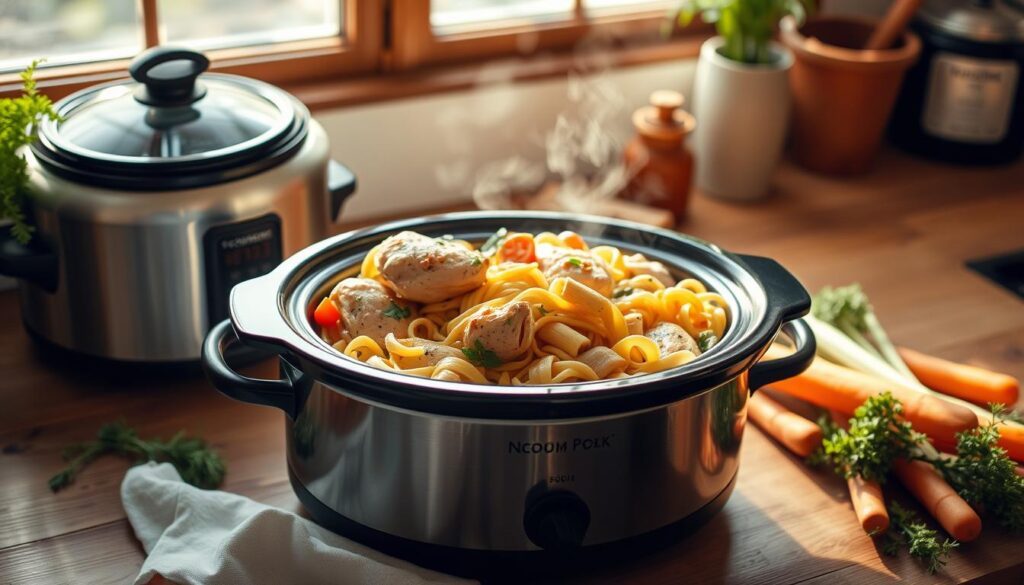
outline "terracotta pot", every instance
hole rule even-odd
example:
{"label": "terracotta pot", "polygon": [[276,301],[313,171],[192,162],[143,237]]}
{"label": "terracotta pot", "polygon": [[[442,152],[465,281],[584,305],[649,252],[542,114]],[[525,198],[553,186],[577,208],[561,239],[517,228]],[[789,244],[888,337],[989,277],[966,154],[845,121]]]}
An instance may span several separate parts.
{"label": "terracotta pot", "polygon": [[907,32],[896,48],[870,51],[859,49],[867,40],[875,26],[875,21],[866,18],[829,16],[811,19],[800,28],[790,16],[781,22],[781,40],[794,52],[795,62],[789,74],[793,101],[792,156],[798,163],[812,170],[828,173],[853,174],[866,172],[870,167],[878,148],[906,71],[916,61],[922,45],[915,34]]}

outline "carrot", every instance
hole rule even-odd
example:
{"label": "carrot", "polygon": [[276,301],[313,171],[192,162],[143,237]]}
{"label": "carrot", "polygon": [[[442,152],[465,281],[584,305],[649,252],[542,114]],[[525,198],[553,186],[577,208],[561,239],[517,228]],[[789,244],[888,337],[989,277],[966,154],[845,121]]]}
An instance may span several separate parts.
{"label": "carrot", "polygon": [[535,247],[533,235],[524,233],[519,233],[508,236],[501,245],[498,254],[499,261],[505,261],[523,263],[528,263],[536,260]]}
{"label": "carrot", "polygon": [[329,297],[325,297],[318,305],[314,312],[314,319],[316,323],[322,327],[326,327],[337,324],[341,316],[337,308]]}
{"label": "carrot", "polygon": [[1011,406],[1017,402],[1019,395],[1019,382],[1014,377],[973,366],[949,361],[910,349],[902,347],[898,349],[900,356],[914,375],[925,385],[937,391],[969,401],[983,406],[989,403],[998,403]]}
{"label": "carrot", "polygon": [[770,397],[762,393],[754,395],[748,403],[748,416],[756,425],[795,454],[805,458],[821,445],[823,433],[818,425],[794,413]]}
{"label": "carrot", "polygon": [[[997,445],[1006,450],[1009,458],[1019,462],[1024,462],[1024,426],[1017,424],[1002,422],[997,427],[1000,436]],[[986,424],[990,420],[980,415],[978,417],[979,424]]]}
{"label": "carrot", "polygon": [[894,473],[911,493],[954,539],[964,542],[974,540],[979,536],[982,526],[981,519],[971,506],[957,494],[932,465],[922,461],[896,460],[893,466]]}
{"label": "carrot", "polygon": [[871,536],[885,532],[889,526],[889,517],[880,485],[876,482],[866,480],[860,477],[850,477],[847,483],[855,513],[864,531]]}
{"label": "carrot", "polygon": [[558,237],[565,245],[571,248],[583,250],[588,249],[588,246],[581,236],[575,232],[566,230],[560,233]]}
{"label": "carrot", "polygon": [[[904,418],[912,423],[915,429],[941,441],[954,442],[956,433],[978,426],[978,420],[975,414],[965,407],[950,403],[934,396],[917,392],[864,373],[836,365],[817,356],[806,371],[795,377],[771,384],[773,388],[827,409],[836,410],[849,416],[869,397],[889,392],[902,403]],[[768,357],[780,356],[784,351],[773,346],[769,350]]]}

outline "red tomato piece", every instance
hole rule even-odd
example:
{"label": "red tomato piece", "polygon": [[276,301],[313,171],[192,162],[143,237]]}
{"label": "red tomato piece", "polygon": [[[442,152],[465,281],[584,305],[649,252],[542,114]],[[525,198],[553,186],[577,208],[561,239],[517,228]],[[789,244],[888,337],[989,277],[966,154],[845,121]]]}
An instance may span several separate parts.
{"label": "red tomato piece", "polygon": [[325,297],[316,308],[314,312],[314,321],[322,327],[332,326],[337,324],[341,316],[339,311],[329,297]]}

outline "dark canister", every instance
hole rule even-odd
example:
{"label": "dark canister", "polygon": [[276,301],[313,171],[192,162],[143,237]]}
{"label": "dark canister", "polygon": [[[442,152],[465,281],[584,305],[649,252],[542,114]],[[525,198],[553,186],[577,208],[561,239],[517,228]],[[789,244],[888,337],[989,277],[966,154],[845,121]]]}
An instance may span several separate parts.
{"label": "dark canister", "polygon": [[1024,93],[1021,82],[1021,70],[1024,63],[1024,4],[1018,0],[926,0],[912,25],[923,41],[922,56],[908,75],[890,125],[892,140],[906,149],[936,159],[968,164],[993,164],[1009,162],[1018,158],[1024,145]]}

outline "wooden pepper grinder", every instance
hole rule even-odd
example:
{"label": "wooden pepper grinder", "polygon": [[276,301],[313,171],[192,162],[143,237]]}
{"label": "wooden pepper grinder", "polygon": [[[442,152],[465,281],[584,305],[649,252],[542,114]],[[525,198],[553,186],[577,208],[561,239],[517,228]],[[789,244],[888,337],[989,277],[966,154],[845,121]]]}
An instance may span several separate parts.
{"label": "wooden pepper grinder", "polygon": [[685,144],[685,137],[694,130],[695,120],[691,114],[681,109],[684,99],[680,93],[668,90],[654,91],[650,97],[650,105],[636,109],[632,118],[637,134],[624,150],[624,161],[631,178],[619,197],[645,205],[667,209],[673,213],[677,221],[681,221],[686,215],[693,169],[693,157]]}

